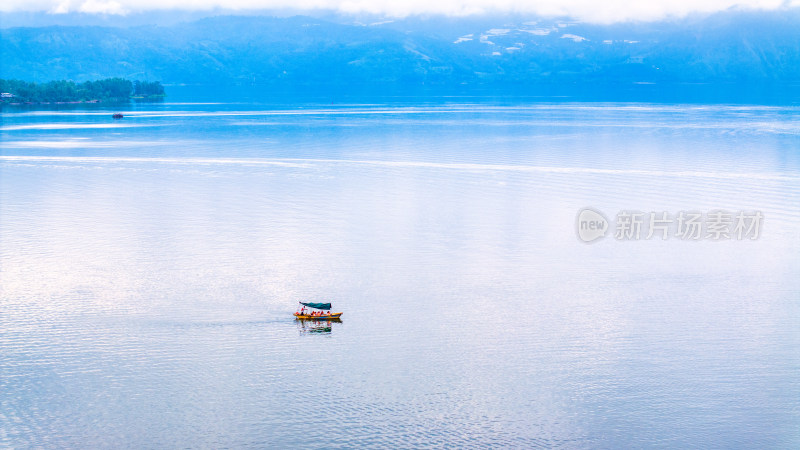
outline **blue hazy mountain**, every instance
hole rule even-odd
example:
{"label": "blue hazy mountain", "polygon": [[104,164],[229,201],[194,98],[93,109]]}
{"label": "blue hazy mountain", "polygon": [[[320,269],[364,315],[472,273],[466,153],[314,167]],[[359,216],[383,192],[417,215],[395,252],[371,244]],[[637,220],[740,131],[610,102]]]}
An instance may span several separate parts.
{"label": "blue hazy mountain", "polygon": [[56,79],[87,80],[112,77],[158,80],[165,83],[234,84],[267,83],[322,84],[360,83],[365,84],[405,83],[422,84],[501,84],[611,81],[649,83],[791,83],[800,82],[800,8],[772,12],[734,11],[660,22],[634,22],[600,25],[560,20],[510,16],[442,17],[414,17],[401,20],[358,21],[350,16],[313,17],[217,16],[178,24],[123,26],[56,26],[3,28],[0,43],[0,78],[15,78],[41,82]]}

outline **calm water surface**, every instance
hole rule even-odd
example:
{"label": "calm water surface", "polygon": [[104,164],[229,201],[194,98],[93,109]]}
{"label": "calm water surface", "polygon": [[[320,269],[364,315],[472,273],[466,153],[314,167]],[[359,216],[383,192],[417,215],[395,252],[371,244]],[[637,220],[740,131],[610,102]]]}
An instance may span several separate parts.
{"label": "calm water surface", "polygon": [[[124,109],[125,119],[112,121],[109,109],[5,110],[0,130],[0,447],[441,447],[703,447],[798,448],[800,434],[800,108],[780,106],[515,102],[448,99],[434,102],[260,102],[139,104]],[[576,239],[575,214],[588,205],[613,218],[618,211],[762,211],[764,219],[759,240],[600,240],[588,246]],[[331,301],[344,319],[328,327],[292,320],[298,300]]]}

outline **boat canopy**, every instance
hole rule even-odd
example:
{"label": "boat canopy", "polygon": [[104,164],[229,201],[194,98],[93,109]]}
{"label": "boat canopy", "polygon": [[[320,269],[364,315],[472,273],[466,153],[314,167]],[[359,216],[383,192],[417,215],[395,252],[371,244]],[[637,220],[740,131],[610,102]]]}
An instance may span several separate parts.
{"label": "boat canopy", "polygon": [[310,303],[300,302],[300,304],[311,308],[325,310],[330,310],[331,308],[331,303]]}

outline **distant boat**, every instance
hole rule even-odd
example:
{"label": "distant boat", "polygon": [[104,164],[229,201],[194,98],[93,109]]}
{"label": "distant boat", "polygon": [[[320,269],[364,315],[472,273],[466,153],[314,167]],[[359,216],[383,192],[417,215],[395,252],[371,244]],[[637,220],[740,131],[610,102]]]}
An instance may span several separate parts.
{"label": "distant boat", "polygon": [[112,116],[112,118],[116,119],[120,119],[124,117],[123,114],[119,113],[114,113]]}
{"label": "distant boat", "polygon": [[[297,319],[306,320],[339,320],[343,312],[331,313],[331,303],[311,303],[299,302],[304,307],[293,314]],[[320,311],[306,311],[306,307]]]}

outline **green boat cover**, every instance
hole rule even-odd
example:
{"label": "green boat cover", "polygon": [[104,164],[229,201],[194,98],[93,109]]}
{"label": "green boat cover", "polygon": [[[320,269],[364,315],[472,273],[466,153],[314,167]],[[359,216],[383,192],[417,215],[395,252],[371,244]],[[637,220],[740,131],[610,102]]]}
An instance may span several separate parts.
{"label": "green boat cover", "polygon": [[299,302],[303,305],[311,308],[325,310],[330,310],[331,308],[331,303],[311,303]]}

